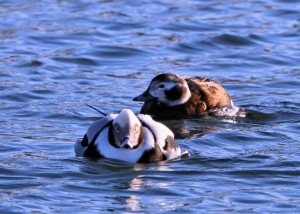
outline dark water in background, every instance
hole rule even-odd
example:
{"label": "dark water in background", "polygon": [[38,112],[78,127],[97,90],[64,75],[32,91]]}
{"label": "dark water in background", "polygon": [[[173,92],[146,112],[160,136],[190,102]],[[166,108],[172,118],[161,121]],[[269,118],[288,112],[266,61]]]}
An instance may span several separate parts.
{"label": "dark water in background", "polygon": [[[0,213],[28,213],[113,212],[137,212],[141,213],[174,212],[200,212],[213,213],[222,212],[245,213],[280,212],[295,213],[300,211],[300,146],[299,142],[300,124],[300,5],[298,1],[253,1],[249,0],[207,1],[180,0],[134,1],[66,0],[14,1],[0,1],[0,193]],[[178,132],[189,133],[187,138],[176,140],[180,146],[191,153],[191,157],[178,160],[147,165],[133,165],[117,163],[108,160],[95,162],[74,157],[73,144],[76,139],[83,136],[88,126],[100,116],[83,104],[88,103],[110,113],[127,107],[139,112],[142,103],[131,102],[132,98],[142,92],[155,75],[166,71],[185,75],[210,77],[221,83],[229,92],[237,106],[241,106],[250,111],[252,116],[247,118],[206,118],[202,120],[173,121],[168,124]]]}

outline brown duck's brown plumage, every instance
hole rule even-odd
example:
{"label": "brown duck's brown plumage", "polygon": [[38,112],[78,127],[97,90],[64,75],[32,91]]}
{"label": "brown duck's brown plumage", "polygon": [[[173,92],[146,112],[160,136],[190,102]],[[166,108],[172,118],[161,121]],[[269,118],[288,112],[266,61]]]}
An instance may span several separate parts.
{"label": "brown duck's brown plumage", "polygon": [[206,78],[196,77],[193,78],[185,79],[187,82],[192,94],[192,98],[194,98],[196,93],[198,95],[194,101],[196,103],[198,98],[203,104],[203,110],[201,111],[206,111],[214,108],[218,108],[227,107],[231,106],[231,99],[226,90],[220,85],[214,81]]}
{"label": "brown duck's brown plumage", "polygon": [[232,103],[231,99],[226,90],[220,85],[211,79],[199,77],[194,77],[192,78],[184,78],[189,88],[191,95],[189,99],[184,103],[178,105],[172,106],[168,106],[167,104],[160,102],[156,99],[146,100],[141,110],[141,114],[148,114],[152,115],[155,119],[176,119],[194,117],[199,117],[212,111],[215,109],[227,107],[231,107]]}

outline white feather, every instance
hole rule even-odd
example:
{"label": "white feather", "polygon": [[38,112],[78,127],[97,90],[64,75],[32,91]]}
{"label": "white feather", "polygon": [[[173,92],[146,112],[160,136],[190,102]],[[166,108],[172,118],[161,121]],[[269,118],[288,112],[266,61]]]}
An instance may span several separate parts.
{"label": "white feather", "polygon": [[149,130],[143,126],[144,130],[144,142],[141,147],[140,147],[136,149],[126,149],[113,147],[109,142],[108,137],[108,129],[110,128],[106,127],[100,134],[97,138],[95,142],[95,144],[98,150],[101,154],[103,156],[107,158],[130,162],[131,163],[136,163],[142,156],[145,151],[150,149],[154,147],[154,140],[153,136]]}
{"label": "white feather", "polygon": [[111,121],[115,119],[116,118],[118,114],[110,114],[100,120],[95,122],[89,127],[87,131],[87,135],[89,143],[90,143],[90,142],[98,132],[100,130]]}
{"label": "white feather", "polygon": [[[93,123],[88,129],[86,133],[88,139],[88,143],[89,145],[91,141],[99,131],[100,130],[111,121],[115,119],[117,115],[118,114],[110,114],[100,120]],[[77,139],[77,140],[74,145],[74,150],[77,158],[78,157],[82,157],[84,154],[84,153],[88,147],[83,147],[81,144],[82,139]]]}
{"label": "white feather", "polygon": [[178,157],[181,156],[181,150],[179,146],[176,147],[176,149],[167,150],[163,149],[166,143],[166,140],[168,136],[173,138],[174,140],[174,135],[172,131],[167,127],[161,123],[154,121],[151,116],[142,114],[140,114],[139,113],[138,118],[149,127],[151,131],[155,136],[158,144],[161,150],[167,158],[168,159],[173,159]]}

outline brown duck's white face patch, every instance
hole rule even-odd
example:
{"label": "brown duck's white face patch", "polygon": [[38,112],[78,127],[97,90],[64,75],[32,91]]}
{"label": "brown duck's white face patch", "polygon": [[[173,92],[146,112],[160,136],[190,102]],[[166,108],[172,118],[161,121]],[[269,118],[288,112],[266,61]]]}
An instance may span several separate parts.
{"label": "brown duck's white face patch", "polygon": [[168,81],[169,82],[163,81],[165,82],[159,81],[153,81],[150,86],[150,88],[149,93],[154,97],[158,98],[159,101],[164,103],[168,103],[169,101],[166,95],[165,91],[169,91],[171,88],[176,87],[177,83],[176,82],[172,82]]}
{"label": "brown duck's white face patch", "polygon": [[139,142],[142,129],[142,125],[138,119],[132,111],[128,109],[123,109],[118,115],[113,122],[113,130],[114,140],[116,145],[121,148],[128,149],[134,149],[138,147],[140,142]]}

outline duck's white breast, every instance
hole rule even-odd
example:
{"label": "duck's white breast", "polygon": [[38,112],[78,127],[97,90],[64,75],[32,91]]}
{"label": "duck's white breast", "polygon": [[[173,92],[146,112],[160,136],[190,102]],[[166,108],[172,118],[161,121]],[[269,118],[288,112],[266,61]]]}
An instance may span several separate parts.
{"label": "duck's white breast", "polygon": [[103,130],[97,138],[95,142],[95,145],[100,153],[100,154],[106,158],[114,159],[124,161],[135,163],[141,158],[145,151],[150,150],[148,149],[154,148],[154,138],[152,134],[147,127],[143,127],[144,131],[144,141],[140,148],[134,149],[129,149],[117,148],[113,146],[109,143],[108,137],[108,133],[109,127],[108,127]]}

